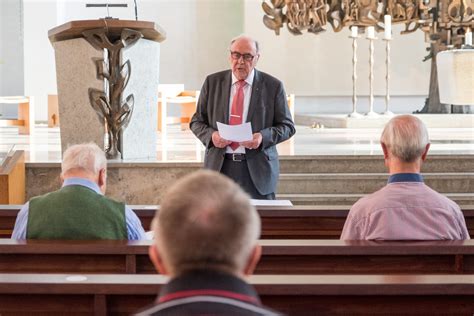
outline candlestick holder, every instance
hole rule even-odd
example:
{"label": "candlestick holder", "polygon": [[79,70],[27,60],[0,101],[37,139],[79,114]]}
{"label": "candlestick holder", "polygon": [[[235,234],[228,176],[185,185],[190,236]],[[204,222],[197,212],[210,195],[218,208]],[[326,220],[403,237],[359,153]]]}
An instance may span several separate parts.
{"label": "candlestick holder", "polygon": [[381,114],[388,116],[392,116],[395,114],[389,110],[390,95],[389,91],[390,73],[390,65],[391,61],[390,56],[390,42],[393,38],[387,38],[387,37],[383,39],[385,41],[386,45],[386,63],[385,61],[386,67],[386,84],[385,105],[385,111]]}
{"label": "candlestick holder", "polygon": [[352,113],[348,114],[348,117],[357,118],[359,118],[363,116],[361,114],[357,112],[357,91],[356,87],[357,79],[357,71],[356,73],[357,65],[357,41],[358,35],[350,34],[352,35],[348,37],[352,39],[352,47],[353,51],[352,64],[353,71],[352,80],[353,87],[352,104]]}
{"label": "candlestick holder", "polygon": [[369,111],[364,115],[374,117],[379,115],[373,110],[374,102],[373,84],[374,74],[374,40],[377,39],[375,36],[370,36],[370,35],[366,37],[369,41]]}

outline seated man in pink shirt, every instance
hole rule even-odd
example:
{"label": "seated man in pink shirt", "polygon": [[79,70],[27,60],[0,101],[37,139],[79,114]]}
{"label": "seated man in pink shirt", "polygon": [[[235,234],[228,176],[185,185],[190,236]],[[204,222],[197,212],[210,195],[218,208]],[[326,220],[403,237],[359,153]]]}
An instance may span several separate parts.
{"label": "seated man in pink shirt", "polygon": [[463,214],[457,204],[424,184],[422,175],[420,174],[421,166],[427,155],[430,146],[427,129],[421,120],[411,115],[401,115],[390,120],[385,127],[380,140],[384,155],[385,162],[390,174],[387,185],[378,191],[362,198],[353,205],[344,226],[341,236],[341,240],[455,240],[470,239]]}

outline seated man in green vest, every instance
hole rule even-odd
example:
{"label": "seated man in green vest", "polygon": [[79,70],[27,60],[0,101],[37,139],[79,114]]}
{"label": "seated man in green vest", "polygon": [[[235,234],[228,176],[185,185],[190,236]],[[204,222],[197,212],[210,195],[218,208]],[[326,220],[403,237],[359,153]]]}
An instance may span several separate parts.
{"label": "seated man in green vest", "polygon": [[106,188],[106,168],[107,162],[104,152],[94,143],[74,145],[68,148],[63,155],[61,178],[63,182],[62,188],[58,190],[32,199],[24,205],[18,214],[12,235],[12,239],[57,239],[70,240],[119,239],[127,239],[131,240],[146,239],[144,230],[139,219],[133,211],[122,203],[113,200],[104,196]]}

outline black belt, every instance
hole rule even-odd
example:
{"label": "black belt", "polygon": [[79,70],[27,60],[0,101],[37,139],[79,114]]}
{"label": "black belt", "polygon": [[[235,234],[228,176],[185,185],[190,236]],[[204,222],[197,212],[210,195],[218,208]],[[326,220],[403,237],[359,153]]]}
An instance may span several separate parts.
{"label": "black belt", "polygon": [[238,162],[245,161],[246,159],[246,155],[241,153],[226,153],[225,155],[225,159],[234,161]]}

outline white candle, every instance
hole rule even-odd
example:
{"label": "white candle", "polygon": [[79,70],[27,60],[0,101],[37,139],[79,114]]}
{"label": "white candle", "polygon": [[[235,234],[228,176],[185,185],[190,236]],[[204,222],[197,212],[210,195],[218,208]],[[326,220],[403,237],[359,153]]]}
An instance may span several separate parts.
{"label": "white candle", "polygon": [[373,26],[369,26],[367,29],[367,38],[370,39],[375,39],[375,31]]}
{"label": "white candle", "polygon": [[469,45],[472,46],[472,33],[471,31],[467,31],[465,34],[465,45]]}
{"label": "white candle", "polygon": [[351,37],[355,37],[354,38],[358,36],[358,27],[356,26],[352,26],[351,29]]}
{"label": "white candle", "polygon": [[390,39],[392,38],[391,17],[390,15],[385,15],[384,18],[384,23],[385,31],[384,33],[385,39]]}

